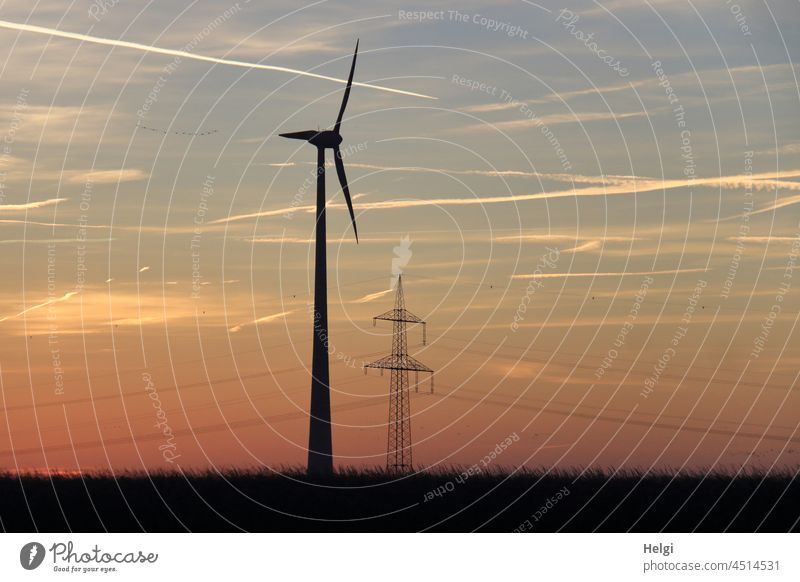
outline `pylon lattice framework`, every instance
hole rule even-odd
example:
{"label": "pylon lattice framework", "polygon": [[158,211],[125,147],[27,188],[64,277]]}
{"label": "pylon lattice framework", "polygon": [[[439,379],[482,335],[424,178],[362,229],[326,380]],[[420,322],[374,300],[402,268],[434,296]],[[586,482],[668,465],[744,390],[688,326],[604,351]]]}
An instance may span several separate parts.
{"label": "pylon lattice framework", "polygon": [[387,470],[406,470],[412,468],[412,452],[410,418],[409,370],[415,372],[415,387],[418,392],[419,384],[419,372],[431,373],[430,389],[433,393],[433,370],[407,354],[407,324],[421,324],[423,328],[423,345],[426,345],[426,324],[422,319],[405,309],[402,276],[399,276],[397,284],[394,308],[373,318],[374,326],[378,320],[393,321],[392,354],[364,366],[366,375],[366,368],[380,369],[383,376],[383,370],[390,370],[391,376],[389,398],[389,411],[387,453]]}

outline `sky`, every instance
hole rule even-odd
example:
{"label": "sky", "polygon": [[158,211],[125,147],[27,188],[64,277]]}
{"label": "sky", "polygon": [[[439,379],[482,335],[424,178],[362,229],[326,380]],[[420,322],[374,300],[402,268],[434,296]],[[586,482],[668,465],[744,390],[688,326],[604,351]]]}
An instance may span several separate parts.
{"label": "sky", "polygon": [[371,318],[393,306],[395,276],[402,273],[407,307],[428,323],[426,346],[418,326],[408,328],[410,353],[435,370],[433,394],[426,377],[411,394],[414,465],[682,470],[793,470],[800,460],[798,375],[800,140],[798,67],[800,12],[796,1],[617,0],[562,3],[525,1],[416,3],[320,2],[12,2],[0,3],[0,264],[0,396],[0,469],[8,471],[157,470],[296,467],[306,461],[312,319],[315,157],[309,145],[277,137],[282,132],[332,127],[357,38],[360,43],[354,86],[342,127],[344,157],[361,240],[356,244],[335,172],[328,172],[328,266],[333,438],[337,467],[385,465],[389,382],[362,365],[390,353],[392,329]]}

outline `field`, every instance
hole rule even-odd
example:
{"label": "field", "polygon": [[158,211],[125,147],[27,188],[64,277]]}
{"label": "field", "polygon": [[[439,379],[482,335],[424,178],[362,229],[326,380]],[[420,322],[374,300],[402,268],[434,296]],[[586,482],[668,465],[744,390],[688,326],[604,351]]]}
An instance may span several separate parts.
{"label": "field", "polygon": [[378,471],[343,470],[332,477],[311,484],[302,472],[289,469],[280,474],[252,471],[181,474],[145,474],[61,476],[0,475],[0,517],[2,530],[15,532],[244,531],[441,531],[626,532],[686,531],[777,532],[797,531],[800,518],[800,484],[793,473],[732,475],[718,474],[658,474],[586,472],[582,473],[533,471],[472,474],[466,469],[456,468],[400,476]]}

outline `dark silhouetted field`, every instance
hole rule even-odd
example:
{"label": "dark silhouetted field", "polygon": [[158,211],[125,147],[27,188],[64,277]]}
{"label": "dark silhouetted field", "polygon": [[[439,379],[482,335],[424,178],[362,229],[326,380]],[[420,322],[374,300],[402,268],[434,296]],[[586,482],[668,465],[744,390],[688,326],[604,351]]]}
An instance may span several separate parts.
{"label": "dark silhouetted field", "polygon": [[106,475],[86,475],[82,477],[0,476],[0,518],[5,531],[126,531],[448,531],[597,531],[682,532],[691,531],[778,532],[797,531],[800,517],[800,486],[794,474],[729,476],[720,474],[658,475],[588,473],[500,472],[465,477],[459,468],[444,471],[424,472],[400,478],[377,471],[342,471],[334,477],[311,484],[301,472],[273,473],[232,471],[221,474],[130,474],[112,478]]}

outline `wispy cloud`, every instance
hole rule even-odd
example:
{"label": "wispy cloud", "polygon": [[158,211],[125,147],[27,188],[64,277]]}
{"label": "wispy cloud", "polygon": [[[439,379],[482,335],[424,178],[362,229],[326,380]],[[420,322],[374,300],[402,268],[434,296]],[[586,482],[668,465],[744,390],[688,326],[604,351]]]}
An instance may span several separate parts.
{"label": "wispy cloud", "polygon": [[689,268],[685,269],[659,270],[647,271],[625,272],[590,272],[568,273],[541,273],[521,274],[513,275],[511,279],[529,279],[533,278],[540,279],[586,278],[603,277],[645,276],[651,275],[672,274],[677,274],[699,272],[707,272],[706,268]]}
{"label": "wispy cloud", "polygon": [[51,206],[69,200],[66,198],[52,198],[41,201],[37,201],[19,204],[0,204],[0,212],[5,211],[19,211],[35,209]]}
{"label": "wispy cloud", "polygon": [[291,237],[252,237],[244,239],[246,242],[258,244],[311,244],[315,242],[313,238]]}
{"label": "wispy cloud", "polygon": [[[655,76],[648,79],[602,86],[592,86],[561,91],[556,90],[540,98],[517,101],[507,101],[466,106],[461,110],[474,113],[489,113],[497,111],[518,110],[524,104],[530,105],[563,102],[579,97],[605,95],[645,87],[661,90],[658,85],[659,81]],[[669,76],[672,87],[683,86],[697,87],[698,76],[703,79],[703,85],[708,88],[709,85],[730,86],[730,76],[755,75],[760,80],[762,74],[772,72],[778,74],[786,74],[791,72],[791,65],[787,63],[776,63],[765,66],[746,66],[708,69],[698,71],[690,70]],[[780,147],[781,153],[799,153],[800,149],[796,143]],[[755,153],[776,153],[774,149],[760,151]]]}
{"label": "wispy cloud", "polygon": [[[469,198],[402,199],[379,202],[367,202],[359,205],[359,210],[374,210],[417,207],[424,206],[447,206],[480,205],[503,203],[518,203],[528,201],[572,197],[583,197],[625,195],[689,187],[707,187],[729,189],[748,187],[757,190],[779,187],[800,190],[800,183],[780,180],[784,178],[800,177],[800,169],[786,171],[690,179],[686,178],[661,180],[650,178],[628,177],[615,177],[612,184],[525,194],[513,194],[501,196],[477,196]],[[227,223],[254,218],[282,215],[292,211],[314,212],[315,206],[307,205],[235,215],[209,222],[209,224]],[[347,208],[343,203],[329,203],[327,208]],[[799,196],[790,201],[784,200],[782,205],[792,204],[800,201]],[[770,209],[755,212],[765,212]]]}
{"label": "wispy cloud", "polygon": [[[281,216],[293,211],[304,212],[302,211],[311,212],[315,211],[315,206],[311,205],[305,205],[303,206],[289,207],[272,210],[261,211],[238,215],[235,215],[224,218],[209,221],[208,224],[220,224],[233,222],[253,218],[258,218],[274,216]],[[328,204],[329,209],[332,205]]]}
{"label": "wispy cloud", "polygon": [[600,239],[604,242],[631,242],[643,239],[640,237],[613,235],[607,235],[601,232],[598,232],[590,237],[567,234],[558,234],[552,233],[548,234],[530,233],[521,233],[514,235],[507,235],[496,237],[493,241],[498,242],[540,241],[564,241],[575,242]]}
{"label": "wispy cloud", "polygon": [[637,87],[651,83],[655,85],[657,81],[648,79],[624,84],[618,84],[600,87],[593,87],[568,91],[560,91],[556,93],[552,93],[540,99],[530,101],[530,103],[541,103],[563,101],[569,100],[573,98],[588,95],[593,95],[613,93],[628,90],[632,88]]}
{"label": "wispy cloud", "polygon": [[750,242],[763,243],[790,243],[798,240],[798,236],[765,235],[767,236],[731,236],[727,237],[727,240],[736,241],[742,240]]}
{"label": "wispy cloud", "polygon": [[69,300],[73,296],[77,295],[77,292],[69,292],[58,298],[53,298],[25,309],[18,313],[0,318],[0,322],[19,317],[33,311],[49,305]]}
{"label": "wispy cloud", "polygon": [[[0,224],[19,224],[31,226],[41,226],[51,228],[77,228],[79,225],[76,223],[72,224],[64,223],[47,222],[17,219],[0,219]],[[102,225],[80,225],[79,227],[89,229],[110,229],[110,226]]]}
{"label": "wispy cloud", "polygon": [[143,180],[148,178],[148,174],[140,169],[118,169],[114,170],[100,170],[84,171],[73,173],[68,177],[68,182],[73,183],[84,183],[89,182],[97,184],[104,184],[133,181]]}
{"label": "wispy cloud", "polygon": [[[39,34],[90,43],[129,49],[185,59],[258,70],[266,70],[303,76],[330,81],[346,85],[347,80],[291,68],[206,56],[186,51],[169,49],[144,44],[63,31],[57,29],[0,20],[0,28]],[[429,99],[437,99],[428,95],[370,84],[353,82],[353,86],[358,86],[392,93]]]}
{"label": "wispy cloud", "polygon": [[359,205],[362,210],[425,206],[434,205],[438,206],[457,205],[478,205],[509,202],[516,203],[525,201],[572,197],[621,195],[689,187],[705,187],[734,188],[750,187],[757,190],[775,187],[777,183],[784,184],[793,189],[800,190],[800,182],[778,182],[779,178],[800,176],[800,170],[787,170],[789,171],[746,175],[735,175],[718,177],[687,179],[670,179],[662,180],[633,178],[615,185],[608,185],[526,194],[484,197],[478,196],[471,198],[444,198],[405,200],[365,203]]}
{"label": "wispy cloud", "polygon": [[353,300],[353,302],[358,304],[370,302],[375,300],[388,294],[392,292],[392,289],[388,289],[377,292],[365,295],[357,299]]}
{"label": "wispy cloud", "polygon": [[598,240],[592,240],[587,242],[583,243],[571,248],[563,250],[561,252],[573,254],[582,252],[586,252],[594,250],[600,249],[603,245],[602,241]]}
{"label": "wispy cloud", "polygon": [[[794,195],[776,201],[768,205],[757,210],[751,211],[749,215],[756,215],[774,211],[785,207],[800,203],[800,195]],[[740,218],[741,214],[736,214],[728,219],[733,219]],[[794,183],[799,186],[800,186],[800,183]]]}
{"label": "wispy cloud", "polygon": [[[563,173],[553,173],[519,170],[483,170],[442,168],[422,166],[388,166],[362,163],[348,162],[347,167],[379,171],[411,173],[426,173],[452,175],[469,175],[491,177],[506,177],[535,178],[560,182],[596,184],[628,184],[633,180],[656,180],[650,177],[623,175],[601,175],[597,176]],[[271,167],[289,167],[301,165],[315,166],[315,162],[287,162],[285,163],[266,163]],[[334,162],[326,162],[326,166],[332,167]]]}
{"label": "wispy cloud", "polygon": [[110,238],[91,239],[65,238],[50,238],[48,239],[8,239],[0,240],[0,244],[76,244],[80,242],[81,244],[102,243],[112,242],[116,239]]}
{"label": "wispy cloud", "polygon": [[533,126],[542,124],[550,126],[568,123],[584,123],[607,120],[618,120],[652,115],[653,111],[648,112],[642,111],[620,113],[608,112],[586,112],[560,113],[531,118],[526,117],[498,122],[471,124],[455,130],[459,132],[481,132],[495,130],[510,131],[522,129],[529,129]]}
{"label": "wispy cloud", "polygon": [[283,318],[295,311],[291,310],[289,311],[285,311],[261,317],[246,323],[240,324],[229,328],[229,332],[235,333],[240,331],[244,326],[258,325],[263,323],[267,323],[275,320]]}
{"label": "wispy cloud", "polygon": [[757,151],[756,154],[800,154],[800,143],[791,143],[789,144],[785,144],[779,147]]}

